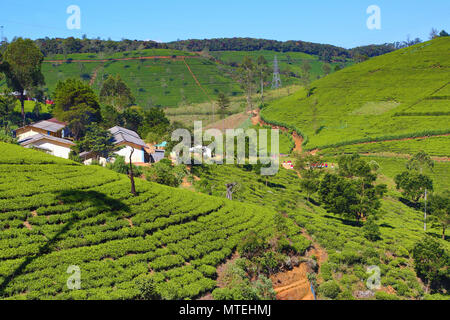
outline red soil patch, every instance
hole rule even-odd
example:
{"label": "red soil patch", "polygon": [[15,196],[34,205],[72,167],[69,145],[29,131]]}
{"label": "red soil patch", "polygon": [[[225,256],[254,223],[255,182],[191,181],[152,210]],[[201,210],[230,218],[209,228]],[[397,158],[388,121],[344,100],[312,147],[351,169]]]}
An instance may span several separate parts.
{"label": "red soil patch", "polygon": [[[292,131],[284,127],[276,126],[269,124],[265,122],[261,119],[259,113],[260,111],[261,110],[257,109],[252,111],[253,117],[252,116],[252,121],[253,125],[255,125],[259,123],[260,126],[270,126],[274,129],[278,129],[283,132],[287,133],[291,133],[289,132]],[[295,145],[295,146],[293,151],[301,153],[302,152],[303,138],[296,133],[298,132],[293,131],[292,133],[292,137],[294,141]]]}
{"label": "red soil patch", "polygon": [[248,119],[248,115],[244,113],[239,113],[230,116],[222,120],[220,120],[205,127],[205,129],[217,129],[223,132],[227,129],[233,129],[237,128]]}
{"label": "red soil patch", "polygon": [[311,287],[307,277],[307,267],[306,263],[302,263],[300,266],[296,267],[291,270],[286,272],[280,273],[271,277],[274,288],[276,295],[277,300],[314,300],[314,296],[311,290]]}
{"label": "red soil patch", "polygon": [[27,221],[26,221],[23,223],[24,225],[28,230],[32,230],[32,228],[31,224]]}
{"label": "red soil patch", "polygon": [[127,218],[124,218],[129,224],[132,229],[134,226],[131,219]]}

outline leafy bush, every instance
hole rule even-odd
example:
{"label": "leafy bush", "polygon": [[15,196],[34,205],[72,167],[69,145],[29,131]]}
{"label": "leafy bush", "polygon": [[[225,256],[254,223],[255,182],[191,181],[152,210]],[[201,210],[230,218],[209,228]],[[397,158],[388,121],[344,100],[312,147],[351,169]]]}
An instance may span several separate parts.
{"label": "leafy bush", "polygon": [[329,280],[329,281],[322,283],[319,287],[319,293],[324,296],[331,299],[336,299],[341,291],[339,284],[335,281],[333,280]]}
{"label": "leafy bush", "polygon": [[375,296],[376,300],[400,300],[400,298],[395,295],[386,293],[387,292],[381,291],[379,291],[375,293]]}

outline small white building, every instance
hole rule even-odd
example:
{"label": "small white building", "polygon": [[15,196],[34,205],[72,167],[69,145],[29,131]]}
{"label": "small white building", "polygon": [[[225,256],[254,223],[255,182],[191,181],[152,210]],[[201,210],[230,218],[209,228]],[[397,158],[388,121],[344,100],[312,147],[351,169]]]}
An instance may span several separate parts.
{"label": "small white building", "polygon": [[16,136],[19,141],[24,140],[37,134],[47,135],[59,138],[65,138],[68,134],[67,123],[59,121],[53,117],[52,119],[40,121],[20,128],[15,131]]}
{"label": "small white building", "polygon": [[[132,159],[132,163],[137,164],[148,163],[149,159],[148,155],[145,150],[147,146],[143,140],[139,136],[135,131],[116,126],[108,130],[112,135],[114,144],[120,149],[114,153],[118,156],[123,156],[126,163],[130,163],[130,156],[133,151]],[[91,165],[94,159],[91,152],[84,152],[79,155],[83,160],[85,165]],[[106,159],[102,157],[98,160],[101,165],[105,166],[107,163],[116,161],[115,160],[113,155],[111,158]]]}
{"label": "small white building", "polygon": [[45,135],[40,133],[38,133],[31,136],[27,136],[25,139],[19,140],[19,144],[24,147],[29,148],[34,148],[42,150],[52,155],[62,158],[68,159],[71,151],[71,147],[75,145],[72,141],[65,139],[60,138],[49,135]]}
{"label": "small white building", "polygon": [[131,130],[116,126],[108,130],[112,135],[114,139],[114,144],[119,147],[123,147],[118,151],[114,153],[125,158],[125,162],[129,164],[130,155],[134,149],[132,157],[132,163],[144,163],[148,162],[148,157],[146,157],[146,153],[145,149],[147,146],[137,133]]}

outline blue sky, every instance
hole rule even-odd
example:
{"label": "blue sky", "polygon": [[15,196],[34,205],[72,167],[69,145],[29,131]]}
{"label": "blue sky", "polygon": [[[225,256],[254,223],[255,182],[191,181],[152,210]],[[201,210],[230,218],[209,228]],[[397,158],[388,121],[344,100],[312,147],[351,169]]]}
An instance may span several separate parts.
{"label": "blue sky", "polygon": [[[85,34],[90,38],[97,38],[119,40],[123,38],[144,40],[149,39],[167,42],[179,39],[229,37],[250,37],[281,40],[300,40],[337,45],[348,48],[361,45],[399,41],[405,40],[408,35],[412,38],[419,37],[426,41],[432,27],[450,32],[450,0],[348,0],[338,1],[324,0],[320,1],[308,0],[227,0],[223,1],[211,0],[170,0],[132,0],[126,1],[106,0],[22,0],[4,1],[0,6],[0,25],[4,25],[4,34],[10,41],[15,35],[29,38],[81,36]],[[81,10],[81,30],[68,30],[65,23],[69,16],[66,12],[69,5],[78,5]],[[371,5],[378,5],[381,10],[381,30],[369,30],[365,24],[369,16],[365,10]]]}

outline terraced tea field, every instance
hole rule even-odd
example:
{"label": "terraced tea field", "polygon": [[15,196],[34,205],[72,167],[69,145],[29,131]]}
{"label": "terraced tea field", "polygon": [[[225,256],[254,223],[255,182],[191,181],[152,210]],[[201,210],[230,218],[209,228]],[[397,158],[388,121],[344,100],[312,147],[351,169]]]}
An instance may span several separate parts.
{"label": "terraced tea field", "polygon": [[313,83],[308,98],[305,90],[300,90],[293,95],[276,101],[262,110],[261,115],[266,122],[282,125],[296,130],[305,136],[305,148],[311,150],[317,148],[331,148],[372,141],[378,141],[435,135],[450,133],[450,104],[448,98],[450,71],[450,59],[448,53],[450,46],[450,40],[447,36],[370,59],[368,61],[351,66]]}
{"label": "terraced tea field", "polygon": [[[141,180],[137,180],[138,197],[132,197],[129,192],[129,181],[127,177],[96,166],[87,167],[17,146],[0,143],[0,298],[7,299],[132,299],[140,295],[134,280],[139,276],[152,273],[157,280],[159,290],[165,299],[195,298],[215,288],[216,266],[230,257],[239,241],[251,230],[267,236],[273,232],[273,211],[250,204],[232,202],[225,199],[201,195],[188,191],[166,187]],[[78,266],[81,271],[81,290],[69,290],[66,283],[70,275],[66,272],[70,266]],[[290,235],[300,235],[300,228],[291,223],[289,230]]]}

